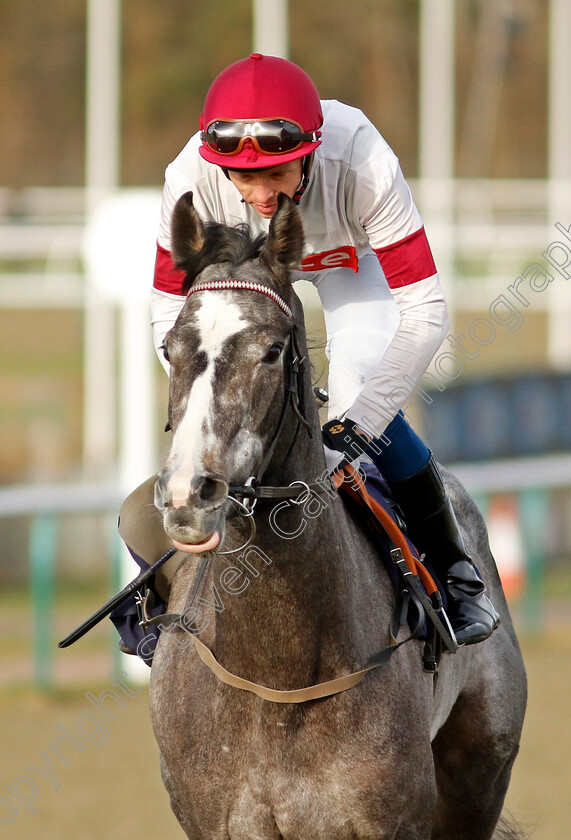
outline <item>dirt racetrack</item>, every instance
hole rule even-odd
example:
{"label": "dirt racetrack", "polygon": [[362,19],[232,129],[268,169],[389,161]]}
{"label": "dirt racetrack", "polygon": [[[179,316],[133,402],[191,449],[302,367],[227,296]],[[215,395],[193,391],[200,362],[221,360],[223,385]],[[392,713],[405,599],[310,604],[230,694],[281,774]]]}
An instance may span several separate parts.
{"label": "dirt racetrack", "polygon": [[[101,677],[103,665],[100,661],[89,679],[53,694],[41,694],[21,684],[3,685],[0,706],[0,735],[2,747],[0,766],[0,824],[2,837],[11,840],[150,840],[184,837],[172,813],[159,777],[158,754],[149,721],[147,689],[123,683],[112,684],[111,677]],[[530,685],[529,709],[522,745],[508,799],[509,810],[536,840],[568,840],[571,835],[571,732],[568,715],[571,698],[571,640],[569,635],[551,630],[537,640],[523,643]],[[111,688],[123,703],[100,696]],[[53,744],[60,756],[54,757]]]}

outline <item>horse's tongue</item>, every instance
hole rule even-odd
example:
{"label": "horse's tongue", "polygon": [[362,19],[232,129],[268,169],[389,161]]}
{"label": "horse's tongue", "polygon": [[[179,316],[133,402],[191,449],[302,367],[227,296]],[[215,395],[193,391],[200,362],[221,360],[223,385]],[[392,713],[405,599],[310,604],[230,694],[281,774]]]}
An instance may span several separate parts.
{"label": "horse's tongue", "polygon": [[187,553],[202,553],[216,549],[220,542],[220,535],[216,530],[205,542],[197,544],[186,544],[173,540],[173,546],[179,551]]}

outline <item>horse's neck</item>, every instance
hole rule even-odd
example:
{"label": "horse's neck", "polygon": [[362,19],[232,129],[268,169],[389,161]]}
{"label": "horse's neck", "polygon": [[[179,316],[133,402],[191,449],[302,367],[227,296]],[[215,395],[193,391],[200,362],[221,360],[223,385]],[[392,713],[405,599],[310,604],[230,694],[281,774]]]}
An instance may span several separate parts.
{"label": "horse's neck", "polygon": [[[232,560],[230,568],[213,568],[206,595],[212,604],[216,590],[218,594],[218,609],[211,639],[216,654],[228,669],[257,682],[279,688],[293,688],[313,682],[323,660],[332,665],[343,659],[343,647],[351,641],[344,629],[348,621],[349,598],[332,564],[327,569],[326,558],[333,564],[334,558],[319,520],[306,523],[304,531],[299,536],[288,539],[279,535],[258,515],[258,532],[254,543]],[[296,516],[295,528],[303,525],[303,518]],[[283,520],[279,527],[288,527]]]}
{"label": "horse's neck", "polygon": [[[286,486],[293,482],[303,482],[314,489],[310,497],[300,504],[289,501],[260,503],[255,512],[257,532],[252,545],[228,557],[231,570],[213,568],[209,586],[218,588],[219,602],[212,642],[227,667],[247,675],[251,679],[284,688],[307,684],[319,674],[326,680],[343,668],[354,664],[352,657],[367,621],[362,616],[363,598],[379,587],[378,566],[367,545],[348,520],[341,502],[328,483],[319,422],[307,371],[304,392],[309,396],[306,411],[313,430],[312,435],[291,415],[262,484]],[[239,546],[244,541],[239,539],[233,543]]]}
{"label": "horse's neck", "polygon": [[[214,643],[216,651],[228,668],[247,675],[249,679],[284,688],[308,684],[320,672],[324,678],[328,678],[347,665],[352,666],[356,624],[359,617],[356,590],[366,589],[368,559],[352,540],[359,539],[349,526],[340,501],[330,487],[326,490],[324,482],[324,492],[314,492],[304,505],[288,501],[258,504],[255,517],[257,532],[252,545],[230,557],[231,571],[213,567],[208,591],[217,586],[220,601],[217,613]],[[314,484],[323,477],[325,469],[322,453],[311,453],[312,446],[300,445],[284,478]],[[332,673],[321,671],[324,661]],[[298,458],[304,449],[306,455],[302,464]],[[356,571],[357,558],[364,571]]]}
{"label": "horse's neck", "polygon": [[302,481],[310,485],[319,480],[324,476],[326,468],[321,437],[321,431],[319,427],[312,427],[311,435],[300,422],[290,439],[293,443],[277,452],[267,471],[267,483],[279,483],[286,486],[295,481]]}

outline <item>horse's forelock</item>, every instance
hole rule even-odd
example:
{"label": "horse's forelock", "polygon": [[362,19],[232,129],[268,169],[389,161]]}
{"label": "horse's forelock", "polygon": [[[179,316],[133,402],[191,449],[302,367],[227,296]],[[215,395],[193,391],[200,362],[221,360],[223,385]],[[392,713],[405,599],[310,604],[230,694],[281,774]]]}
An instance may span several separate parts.
{"label": "horse's forelock", "polygon": [[213,222],[206,224],[204,229],[205,237],[203,248],[192,255],[180,267],[185,271],[186,275],[183,285],[183,291],[187,292],[199,275],[207,266],[225,263],[235,267],[258,257],[267,238],[267,234],[252,235],[249,227],[245,224],[232,227]]}

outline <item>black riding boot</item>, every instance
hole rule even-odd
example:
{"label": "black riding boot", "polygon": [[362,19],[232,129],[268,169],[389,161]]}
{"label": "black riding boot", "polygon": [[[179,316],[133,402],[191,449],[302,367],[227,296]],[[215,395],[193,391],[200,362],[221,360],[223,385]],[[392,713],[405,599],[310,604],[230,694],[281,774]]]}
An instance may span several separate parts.
{"label": "black riding boot", "polygon": [[479,577],[465,548],[454,512],[435,461],[432,456],[426,466],[408,479],[389,483],[394,498],[404,514],[410,538],[420,551],[427,554],[437,574],[447,586],[449,618],[459,644],[473,644],[487,639],[499,623],[499,616],[485,593],[485,585]]}

